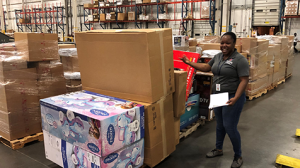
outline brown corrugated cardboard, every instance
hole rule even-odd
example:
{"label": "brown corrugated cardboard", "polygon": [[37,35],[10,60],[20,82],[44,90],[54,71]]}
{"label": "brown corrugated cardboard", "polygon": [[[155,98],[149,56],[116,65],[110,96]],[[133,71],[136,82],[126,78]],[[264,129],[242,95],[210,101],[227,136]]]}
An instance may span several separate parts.
{"label": "brown corrugated cardboard", "polygon": [[179,139],[180,133],[179,135],[180,131],[180,118],[176,118],[175,116],[174,121],[174,126],[175,130],[174,128],[175,132],[175,145],[178,145],[180,141],[180,137]]}
{"label": "brown corrugated cardboard", "polygon": [[93,8],[95,6],[93,4],[87,3],[85,5],[84,3],[84,8]]}
{"label": "brown corrugated cardboard", "polygon": [[58,48],[60,49],[65,48],[76,48],[75,45],[76,44],[58,44]]}
{"label": "brown corrugated cardboard", "polygon": [[48,79],[40,80],[39,79],[38,84],[39,98],[41,99],[58,95],[65,94],[66,92],[66,83],[65,78],[52,78]]}
{"label": "brown corrugated cardboard", "polygon": [[257,39],[255,38],[238,38],[236,44],[237,45],[241,45],[242,47],[242,51],[243,53],[247,53],[251,55],[254,54],[258,53],[257,52]]}
{"label": "brown corrugated cardboard", "polygon": [[40,80],[44,78],[55,78],[59,77],[60,78],[64,77],[63,68],[63,64],[57,61],[44,61],[42,62],[32,62],[28,63],[28,67],[32,68],[36,68],[36,69],[38,76],[38,80]]}
{"label": "brown corrugated cardboard", "polygon": [[58,60],[59,59],[58,50],[58,38],[57,34],[45,33],[24,33],[16,32],[14,33],[15,43],[18,51],[29,62],[34,61]]}
{"label": "brown corrugated cardboard", "polygon": [[203,46],[202,49],[202,51],[207,50],[220,50],[220,43],[201,43],[201,46]]}
{"label": "brown corrugated cardboard", "polygon": [[189,52],[196,52],[196,46],[189,46]]}
{"label": "brown corrugated cardboard", "polygon": [[118,13],[118,14],[117,18],[118,16],[117,20],[119,21],[123,21],[128,20],[128,16],[127,13]]}
{"label": "brown corrugated cardboard", "polygon": [[262,55],[266,55],[268,51],[269,43],[269,41],[267,40],[260,39],[258,40],[257,41],[257,54]]}
{"label": "brown corrugated cardboard", "polygon": [[67,79],[66,81],[66,85],[71,86],[76,86],[81,85],[81,80],[79,79]]}
{"label": "brown corrugated cardboard", "polygon": [[174,113],[174,117],[176,117],[178,118],[185,113],[186,94],[187,76],[187,72],[185,71],[174,71],[175,83],[175,91],[173,94],[173,99]]}
{"label": "brown corrugated cardboard", "polygon": [[222,36],[204,36],[204,42],[207,43],[220,43],[221,37]]}
{"label": "brown corrugated cardboard", "polygon": [[0,85],[0,109],[1,111],[10,112],[21,112],[23,111],[28,109],[26,108],[35,108],[39,106],[38,92],[37,89],[37,81],[35,80],[21,80],[13,79],[15,80],[9,82],[5,82],[5,85]]}
{"label": "brown corrugated cardboard", "polygon": [[274,65],[274,73],[279,71],[280,63],[278,60],[275,60]]}
{"label": "brown corrugated cardboard", "polygon": [[240,45],[235,45],[235,47],[237,50],[237,52],[242,53],[242,46]]}
{"label": "brown corrugated cardboard", "polygon": [[246,53],[239,53],[242,55],[247,59],[248,57],[247,58],[248,54]]}
{"label": "brown corrugated cardboard", "polygon": [[1,127],[0,131],[0,135],[7,140],[13,140],[34,134],[42,131],[41,126],[41,121],[40,112],[36,111],[38,115],[34,116],[32,114],[26,113],[22,113],[22,116],[18,113],[8,113],[1,111],[0,112],[0,127]]}
{"label": "brown corrugated cardboard", "polygon": [[76,56],[67,57],[63,56],[62,58],[61,56],[61,60],[63,65],[63,71],[66,72],[80,72],[80,70],[78,62],[78,57]]}
{"label": "brown corrugated cardboard", "polygon": [[106,16],[103,12],[101,15],[100,13],[100,21],[106,21]]}
{"label": "brown corrugated cardboard", "polygon": [[197,40],[194,38],[190,38],[189,41],[189,46],[197,46]]}
{"label": "brown corrugated cardboard", "polygon": [[3,82],[7,82],[5,81],[12,82],[15,80],[37,80],[37,72],[35,68],[31,68],[27,69],[23,69],[7,71],[0,71],[0,81]]}
{"label": "brown corrugated cardboard", "polygon": [[[135,29],[133,30],[101,30],[86,32],[76,33],[76,38],[83,89],[110,96],[146,102],[150,103],[158,101],[163,96],[173,93],[175,89],[174,84],[174,70],[173,59],[172,36],[172,29]],[[114,46],[119,46],[117,51]]]}
{"label": "brown corrugated cardboard", "polygon": [[151,0],[143,0],[143,3],[151,3]]}
{"label": "brown corrugated cardboard", "polygon": [[175,129],[174,124],[175,126],[173,111],[173,103],[172,94],[171,94],[152,104],[146,103],[136,102],[145,106],[145,158],[144,163],[151,167],[153,167],[159,163],[169,155],[175,151]]}
{"label": "brown corrugated cardboard", "polygon": [[266,75],[262,76],[260,76],[257,80],[253,81],[250,81],[247,86],[246,93],[247,96],[255,95],[257,93],[265,89],[266,89],[268,81],[268,76]]}

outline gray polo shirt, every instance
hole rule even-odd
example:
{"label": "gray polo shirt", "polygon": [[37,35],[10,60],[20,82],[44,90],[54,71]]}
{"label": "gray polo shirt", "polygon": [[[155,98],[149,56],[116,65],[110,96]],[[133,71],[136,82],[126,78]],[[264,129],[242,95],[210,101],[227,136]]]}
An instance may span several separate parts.
{"label": "gray polo shirt", "polygon": [[[214,74],[212,92],[215,93],[220,93],[224,92],[235,93],[240,83],[240,81],[239,77],[242,77],[249,76],[249,65],[247,59],[236,51],[236,48],[234,52],[227,60],[223,60],[223,54],[221,53],[217,54],[208,64],[212,67],[212,73]],[[220,91],[216,91],[216,84],[220,84]]]}

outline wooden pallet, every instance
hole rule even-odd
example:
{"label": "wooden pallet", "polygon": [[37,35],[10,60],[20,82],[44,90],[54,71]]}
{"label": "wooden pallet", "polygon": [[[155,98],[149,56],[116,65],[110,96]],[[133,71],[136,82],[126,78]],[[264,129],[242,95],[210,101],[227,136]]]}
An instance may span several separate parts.
{"label": "wooden pallet", "polygon": [[0,142],[9,147],[13,149],[14,150],[20,149],[24,147],[25,144],[35,141],[42,141],[44,140],[43,136],[43,132],[39,133],[29,136],[27,136],[23,138],[15,140],[6,140],[6,139],[2,137],[1,139],[0,137]]}
{"label": "wooden pallet", "polygon": [[268,91],[269,90],[265,89],[261,91],[256,94],[252,95],[249,95],[247,96],[248,100],[253,100],[254,98],[258,98],[267,93]]}
{"label": "wooden pallet", "polygon": [[292,76],[292,72],[291,74],[287,75],[285,79],[287,79],[291,77]]}
{"label": "wooden pallet", "polygon": [[192,133],[197,130],[197,129],[201,124],[201,126],[205,125],[205,120],[201,119],[199,119],[199,120],[189,126],[185,129],[181,130],[179,134],[179,139],[183,138],[184,136],[184,138],[188,136]]}
{"label": "wooden pallet", "polygon": [[283,83],[285,83],[285,78],[281,80],[279,80],[277,84],[279,85]]}

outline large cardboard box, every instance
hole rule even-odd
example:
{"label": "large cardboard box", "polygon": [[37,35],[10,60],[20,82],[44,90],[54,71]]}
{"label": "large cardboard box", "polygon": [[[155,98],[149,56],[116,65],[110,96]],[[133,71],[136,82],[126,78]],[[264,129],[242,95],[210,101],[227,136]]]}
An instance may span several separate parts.
{"label": "large cardboard box", "polygon": [[65,57],[61,57],[61,59],[63,66],[63,71],[66,72],[80,72],[80,70],[78,62],[78,58],[77,56],[73,56],[67,57],[63,56]]}
{"label": "large cardboard box", "polygon": [[263,75],[265,76],[262,76],[258,79],[254,81],[250,81],[247,86],[246,90],[246,94],[247,96],[251,96],[254,95],[263,90],[266,89],[268,82],[269,79],[267,75]]}
{"label": "large cardboard box", "polygon": [[173,107],[173,103],[172,94],[167,96],[152,104],[146,103],[136,102],[144,105],[145,111],[145,162],[148,166],[153,167],[157,165],[169,155],[175,151],[176,145],[174,140],[175,138],[175,133]]}
{"label": "large cardboard box", "polygon": [[45,33],[25,33],[15,32],[14,35],[15,40],[15,44],[19,53],[28,61],[30,62],[35,61],[58,60],[59,59],[58,50],[58,38],[57,34]]}
{"label": "large cardboard box", "polygon": [[37,76],[38,74],[38,80],[46,79],[51,78],[62,78],[64,77],[63,64],[57,61],[44,61],[42,62],[32,62],[28,63],[28,67],[31,68],[36,68]]}
{"label": "large cardboard box", "polygon": [[1,111],[0,112],[0,124],[1,128],[0,131],[0,135],[7,140],[14,140],[37,133],[41,132],[41,119],[40,114],[38,109],[36,109],[35,113],[29,113],[25,112],[21,113],[14,113],[16,112],[9,113]]}
{"label": "large cardboard box", "polygon": [[[121,98],[146,102],[151,103],[158,101],[162,97],[175,91],[174,80],[173,50],[172,45],[172,29],[132,29],[130,30],[101,30],[86,32],[76,33],[77,46],[83,89],[103,94]],[[118,45],[118,50],[114,49]]]}
{"label": "large cardboard box", "polygon": [[242,51],[243,53],[247,53],[251,55],[254,54],[258,53],[257,52],[257,39],[255,38],[238,38],[236,44],[237,45],[241,45],[242,47]]}
{"label": "large cardboard box", "polygon": [[201,43],[202,49],[202,51],[207,50],[220,50],[220,43]]}
{"label": "large cardboard box", "polygon": [[38,83],[39,98],[42,99],[58,95],[65,94],[66,92],[66,83],[65,78],[61,77],[56,77],[58,78],[48,78],[39,80]]}
{"label": "large cardboard box", "polygon": [[174,113],[174,117],[179,117],[185,113],[185,109],[186,95],[187,75],[187,72],[185,71],[174,71],[175,83],[175,91],[173,94],[173,101]]}
{"label": "large cardboard box", "polygon": [[259,39],[261,40],[257,40],[257,54],[261,55],[259,56],[263,55],[267,55],[268,53],[269,45],[269,41],[267,40]]}
{"label": "large cardboard box", "polygon": [[207,43],[220,43],[221,37],[222,36],[204,36],[204,42]]}

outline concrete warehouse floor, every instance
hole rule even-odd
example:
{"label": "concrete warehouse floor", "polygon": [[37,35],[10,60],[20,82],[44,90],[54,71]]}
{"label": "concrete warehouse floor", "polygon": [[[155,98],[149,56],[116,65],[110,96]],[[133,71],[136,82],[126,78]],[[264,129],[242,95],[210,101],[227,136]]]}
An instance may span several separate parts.
{"label": "concrete warehouse floor", "polygon": [[[248,101],[245,105],[241,117],[239,125],[239,129],[242,139],[242,147],[244,163],[243,168],[270,168],[274,167],[277,153],[300,159],[300,141],[294,138],[296,128],[300,128],[300,106],[299,102],[300,98],[300,89],[299,85],[300,79],[300,53],[295,58],[295,63],[293,76],[275,90],[259,98],[252,101]],[[234,153],[228,136],[226,136],[224,147],[224,156],[210,159],[205,158],[205,154],[214,148],[215,140],[215,130],[216,124],[215,120],[205,124],[205,126],[201,127],[187,138],[181,141],[174,153],[170,155],[167,159],[157,166],[157,168],[229,168],[232,162]],[[33,143],[19,150],[14,151],[0,143],[0,168],[24,168],[28,167],[33,168],[57,168],[60,167],[45,158],[43,142]]]}

